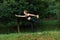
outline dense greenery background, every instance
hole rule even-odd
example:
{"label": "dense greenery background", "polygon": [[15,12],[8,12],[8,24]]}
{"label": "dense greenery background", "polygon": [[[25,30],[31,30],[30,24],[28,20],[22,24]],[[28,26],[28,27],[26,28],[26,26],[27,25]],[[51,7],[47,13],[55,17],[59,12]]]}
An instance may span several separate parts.
{"label": "dense greenery background", "polygon": [[[42,30],[43,32],[44,30],[59,30],[60,27],[59,26],[60,26],[60,1],[59,0],[0,0],[0,33],[2,33],[2,32],[5,33],[7,31],[7,33],[11,31],[11,32],[17,32],[17,18],[14,15],[15,12],[16,14],[23,14],[23,11],[24,9],[27,9],[30,13],[33,13],[33,14],[39,14],[40,15],[40,23],[39,26],[36,25],[36,27],[34,27],[35,29],[36,30],[37,27],[37,30],[39,30],[40,29],[40,31]],[[24,28],[27,28],[25,30],[27,29],[28,30],[28,28],[31,28],[28,25],[30,25],[28,24],[28,21],[25,21],[23,22],[23,21],[20,22],[20,26],[22,31]],[[24,25],[24,26],[21,26]],[[24,27],[22,28],[22,27]],[[25,24],[24,23],[25,23]],[[26,26],[26,27],[25,27]],[[31,29],[30,29],[31,30]],[[1,30],[2,30],[2,31]]]}

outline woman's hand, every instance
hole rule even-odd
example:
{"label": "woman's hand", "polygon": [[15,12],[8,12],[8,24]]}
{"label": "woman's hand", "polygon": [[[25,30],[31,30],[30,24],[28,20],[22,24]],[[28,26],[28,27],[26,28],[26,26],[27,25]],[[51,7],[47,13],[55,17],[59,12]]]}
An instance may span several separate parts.
{"label": "woman's hand", "polygon": [[39,15],[35,16],[38,18],[39,18]]}

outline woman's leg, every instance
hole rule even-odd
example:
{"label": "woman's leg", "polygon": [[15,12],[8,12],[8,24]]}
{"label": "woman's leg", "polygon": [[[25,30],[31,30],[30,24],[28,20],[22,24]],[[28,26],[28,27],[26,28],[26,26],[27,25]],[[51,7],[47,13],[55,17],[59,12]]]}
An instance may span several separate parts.
{"label": "woman's leg", "polygon": [[32,22],[30,22],[30,27],[31,25],[32,32],[34,32],[34,23]]}

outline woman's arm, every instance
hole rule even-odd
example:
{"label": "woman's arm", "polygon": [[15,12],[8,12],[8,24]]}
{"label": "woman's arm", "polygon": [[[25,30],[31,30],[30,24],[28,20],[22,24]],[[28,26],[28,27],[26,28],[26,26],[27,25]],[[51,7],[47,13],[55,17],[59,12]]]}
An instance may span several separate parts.
{"label": "woman's arm", "polygon": [[25,15],[17,15],[15,14],[16,17],[28,17]]}
{"label": "woman's arm", "polygon": [[34,16],[38,18],[39,18],[39,15],[36,15],[28,13],[30,17],[31,16]]}
{"label": "woman's arm", "polygon": [[30,17],[31,16],[35,16],[36,18],[36,15],[28,13]]}

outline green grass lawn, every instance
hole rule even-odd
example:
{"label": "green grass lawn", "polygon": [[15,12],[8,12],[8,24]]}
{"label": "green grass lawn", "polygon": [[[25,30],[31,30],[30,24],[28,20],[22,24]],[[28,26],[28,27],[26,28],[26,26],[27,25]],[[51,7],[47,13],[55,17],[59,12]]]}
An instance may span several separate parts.
{"label": "green grass lawn", "polygon": [[29,33],[17,33],[5,34],[0,34],[0,40],[60,40],[60,31],[43,31],[45,32],[41,32]]}

